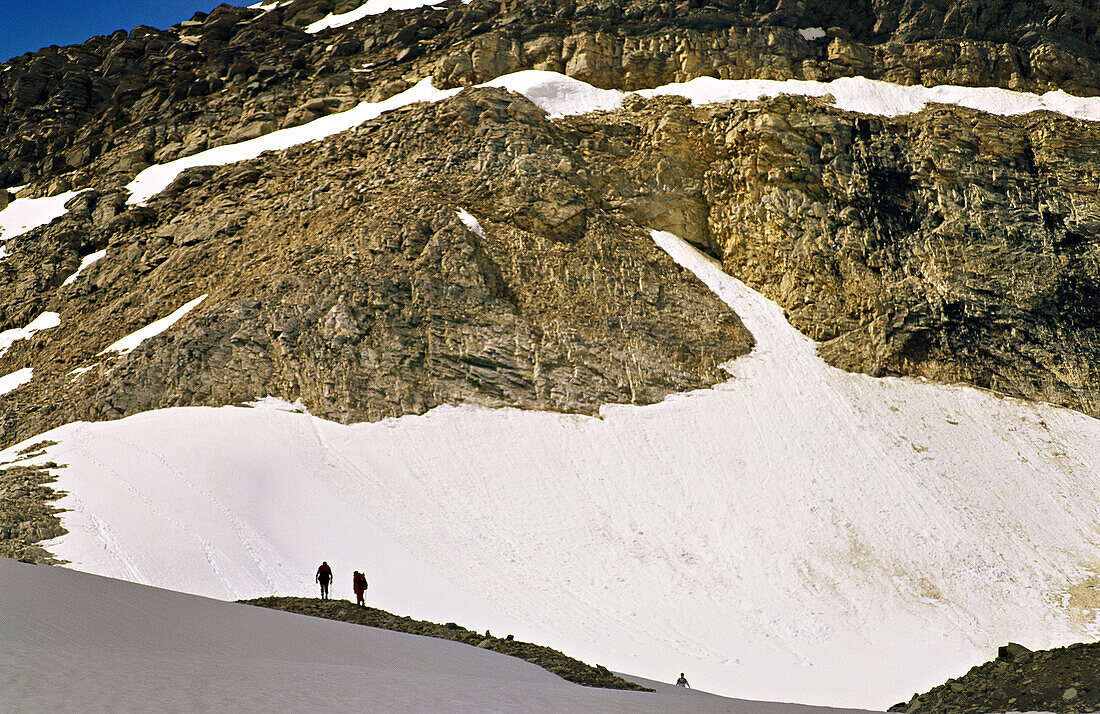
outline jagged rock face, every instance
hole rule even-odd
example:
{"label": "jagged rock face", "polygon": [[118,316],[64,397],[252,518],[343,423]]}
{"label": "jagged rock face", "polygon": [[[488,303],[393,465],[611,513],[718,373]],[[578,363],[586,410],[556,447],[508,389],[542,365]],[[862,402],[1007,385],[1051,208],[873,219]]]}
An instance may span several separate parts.
{"label": "jagged rock face", "polygon": [[[635,88],[703,76],[825,79],[859,73],[899,82],[954,83],[1095,93],[1100,85],[1094,10],[1047,3],[1009,28],[986,20],[1020,18],[1024,3],[942,4],[870,2],[856,11],[836,3],[498,3],[482,1],[375,16],[314,38],[299,28],[353,2],[298,1],[267,13],[227,6],[166,31],[143,28],[15,59],[0,75],[0,186],[35,180],[23,195],[94,186],[70,202],[68,216],[8,243],[12,255],[0,262],[0,329],[22,327],[46,309],[61,313],[62,326],[41,338],[17,342],[0,361],[0,374],[33,365],[35,380],[4,397],[2,444],[75,419],[112,418],[162,406],[235,403],[269,395],[302,400],[316,414],[347,421],[414,413],[448,402],[593,412],[604,402],[645,403],[723,379],[717,365],[750,349],[751,337],[722,304],[654,247],[642,227],[673,231],[722,259],[728,269],[785,306],[795,326],[822,342],[832,364],[877,375],[918,375],[1056,402],[1098,415],[1098,130],[1092,125],[1045,114],[1006,119],[942,106],[893,120],[834,111],[825,102],[788,98],[693,109],[685,100],[631,98],[613,114],[549,121],[528,101],[493,90],[469,91],[437,105],[408,108],[334,138],[227,167],[191,169],[147,207],[126,209],[122,185],[143,167],[296,124],[404,89],[414,77],[433,74],[438,84],[473,83],[524,68],[553,69],[606,87]],[[97,354],[104,346],[206,292],[208,299],[176,327],[122,358]],[[71,286],[60,285],[86,255],[106,247],[108,255]],[[484,238],[468,230],[455,215],[461,207],[483,220]],[[797,28],[826,26],[826,40],[806,41]]]}
{"label": "jagged rock face", "polygon": [[[422,412],[443,402],[594,412],[604,403],[648,403],[685,389],[704,387],[724,379],[717,365],[749,350],[752,339],[737,318],[702,285],[689,278],[627,216],[602,210],[586,162],[593,158],[575,150],[569,126],[555,125],[525,99],[496,90],[479,90],[436,105],[419,105],[328,140],[244,164],[188,171],[146,208],[113,215],[116,194],[80,194],[68,217],[21,239],[0,269],[14,299],[3,302],[14,323],[28,322],[45,309],[60,312],[62,325],[46,338],[15,342],[4,363],[35,366],[35,381],[5,397],[3,442],[8,443],[73,419],[112,418],[164,406],[235,403],[269,395],[302,400],[313,413],[347,421]],[[96,354],[109,344],[204,293],[210,296],[187,321],[120,358]],[[108,255],[70,286],[58,287],[85,254],[106,245]],[[455,214],[460,207],[482,219],[484,238],[467,228]]]}
{"label": "jagged rock face", "polygon": [[793,325],[823,343],[821,354],[838,367],[880,375],[920,375],[946,382],[961,381],[1028,398],[1060,403],[1100,416],[1100,300],[1100,133],[1094,125],[1047,114],[1008,119],[966,110],[939,108],[892,120],[841,115],[800,100],[778,99],[753,110],[714,114],[706,128],[719,138],[718,158],[705,178],[711,232],[729,270],[754,284],[785,306]]}
{"label": "jagged rock face", "polygon": [[[1097,49],[1098,9],[1070,2],[949,2],[937,4],[897,0],[782,2],[714,0],[579,3],[568,0],[457,3],[369,17],[340,29],[309,36],[300,28],[330,12],[354,9],[353,0],[297,0],[269,12],[224,6],[166,31],[147,27],[91,39],[84,45],[47,49],[3,63],[0,74],[0,188],[48,178],[51,192],[107,180],[119,186],[143,167],[302,122],[403,87],[410,78],[432,75],[444,85],[479,83],[512,71],[532,68],[559,71],[603,87],[637,89],[704,76],[728,78],[821,79],[860,75],[906,84],[955,84],[1041,91],[1058,88],[1083,95],[1100,92],[1100,53]],[[825,38],[807,41],[798,28],[826,27]]]}
{"label": "jagged rock face", "polygon": [[726,268],[784,306],[794,326],[823,344],[820,353],[835,366],[878,376],[907,375],[987,387],[1004,393],[1061,404],[1100,416],[1100,241],[1100,130],[1093,125],[1046,113],[1009,118],[938,106],[910,116],[886,119],[843,113],[814,100],[783,97],[768,101],[696,109],[675,98],[646,103],[634,98],[613,119],[576,120],[571,125],[593,132],[605,144],[605,161],[594,161],[607,206],[633,216],[640,223],[675,232],[723,259]]}

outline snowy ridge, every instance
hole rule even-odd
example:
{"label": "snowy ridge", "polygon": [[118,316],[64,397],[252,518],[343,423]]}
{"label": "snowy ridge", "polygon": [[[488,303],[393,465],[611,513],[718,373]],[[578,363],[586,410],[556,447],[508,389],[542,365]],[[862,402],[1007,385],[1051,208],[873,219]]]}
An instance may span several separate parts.
{"label": "snowy ridge", "polygon": [[[585,660],[657,679],[685,670],[694,685],[731,696],[882,708],[984,661],[1010,638],[1037,649],[1100,635],[1088,587],[1098,581],[1100,422],[1070,410],[1009,399],[976,389],[849,374],[823,364],[810,341],[785,322],[780,308],[722,272],[715,263],[669,234],[654,233],[654,239],[734,307],[758,341],[755,351],[728,364],[730,381],[643,407],[608,405],[597,418],[510,409],[443,407],[419,416],[346,426],[273,408],[170,408],[111,422],[70,424],[38,437],[60,442],[40,458],[70,465],[58,473],[67,535],[47,546],[78,569],[218,597],[312,593],[312,572],[323,558],[338,570],[336,596],[345,598],[351,569],[367,572],[373,602],[386,609],[544,642]],[[16,460],[18,444],[0,455]]]}
{"label": "snowy ridge", "polygon": [[[818,97],[832,96],[838,109],[889,117],[922,111],[929,103],[953,104],[1001,115],[1013,115],[1045,110],[1088,121],[1100,121],[1100,97],[1075,97],[1060,91],[1038,95],[995,88],[901,86],[861,77],[842,78],[828,82],[800,80],[725,80],[705,77],[633,93],[647,97],[670,95],[686,97],[696,105],[734,101],[751,101],[783,94]],[[346,131],[387,112],[418,102],[436,102],[458,93],[462,89],[436,90],[429,76],[407,90],[381,102],[363,102],[348,111],[325,116],[303,125],[275,131],[252,140],[220,146],[163,164],[147,167],[125,187],[131,192],[127,204],[142,205],[166,188],[184,169],[207,165],[223,165],[251,159],[266,151],[284,149]],[[605,90],[555,72],[525,70],[496,78],[479,86],[503,88],[525,96],[553,118],[619,109],[626,93],[616,90]]]}

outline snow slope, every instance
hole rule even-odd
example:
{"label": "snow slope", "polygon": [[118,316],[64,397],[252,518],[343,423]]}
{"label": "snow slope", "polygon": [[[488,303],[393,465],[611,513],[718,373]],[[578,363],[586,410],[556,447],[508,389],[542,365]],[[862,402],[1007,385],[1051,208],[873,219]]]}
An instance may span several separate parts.
{"label": "snow slope", "polygon": [[[114,422],[70,424],[36,438],[60,442],[36,460],[69,464],[58,472],[68,534],[48,546],[77,569],[222,598],[313,592],[312,573],[323,558],[337,569],[337,596],[349,596],[352,569],[368,573],[371,602],[387,609],[543,642],[587,661],[665,681],[683,670],[697,687],[737,697],[883,708],[986,660],[1009,639],[1036,649],[1100,635],[1093,611],[1100,539],[1100,422],[1069,410],[1002,397],[977,389],[845,373],[823,364],[810,341],[784,322],[782,311],[672,235],[655,233],[653,238],[732,306],[758,340],[753,353],[729,363],[730,381],[646,407],[606,406],[598,418],[517,410],[446,407],[418,416],[347,426],[273,408],[190,408],[149,412]],[[15,459],[23,443],[0,453],[0,460]]]}
{"label": "snow slope", "polygon": [[0,710],[13,712],[166,711],[238,712],[487,711],[594,712],[735,712],[759,714],[828,714],[837,710],[736,701],[665,685],[653,693],[618,692],[576,686],[522,660],[466,645],[201,598],[45,566],[33,566],[0,557],[0,687]]}

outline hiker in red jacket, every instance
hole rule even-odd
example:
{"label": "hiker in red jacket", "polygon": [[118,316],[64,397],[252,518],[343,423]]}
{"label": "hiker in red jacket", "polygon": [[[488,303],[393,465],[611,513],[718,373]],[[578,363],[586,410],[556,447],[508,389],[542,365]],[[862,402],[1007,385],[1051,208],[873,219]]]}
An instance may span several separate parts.
{"label": "hiker in red jacket", "polygon": [[333,578],[332,570],[325,560],[318,568],[315,580],[320,584],[322,600],[327,600],[329,595],[329,585]]}
{"label": "hiker in red jacket", "polygon": [[357,605],[361,607],[365,607],[364,598],[364,593],[368,586],[367,581],[364,574],[358,571],[354,571],[353,576],[353,587],[357,600]]}

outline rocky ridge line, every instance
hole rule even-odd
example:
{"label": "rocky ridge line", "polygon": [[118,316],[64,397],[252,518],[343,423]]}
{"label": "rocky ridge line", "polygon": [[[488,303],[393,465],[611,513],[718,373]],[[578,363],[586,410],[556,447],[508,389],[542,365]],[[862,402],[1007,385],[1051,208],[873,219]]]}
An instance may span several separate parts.
{"label": "rocky ridge line", "polygon": [[[956,84],[1038,91],[1057,89],[1089,95],[1100,91],[1100,57],[1096,50],[1097,9],[1074,3],[1046,2],[1041,9],[1021,1],[977,5],[957,0],[943,7],[898,1],[767,3],[712,0],[672,3],[643,0],[593,3],[553,0],[520,3],[479,0],[370,16],[344,27],[309,35],[301,28],[329,13],[355,9],[359,0],[298,0],[265,12],[225,5],[164,31],[144,26],[62,48],[50,47],[0,64],[0,187],[32,183],[52,194],[70,187],[121,185],[142,167],[300,123],[348,107],[360,99],[380,99],[429,74],[448,86],[478,83],[521,69],[549,69],[605,87],[636,89],[707,76],[729,78],[816,79],[861,75],[904,84]],[[825,38],[808,41],[798,29],[824,27]]]}
{"label": "rocky ridge line", "polygon": [[399,616],[370,607],[361,608],[345,600],[320,600],[312,598],[273,596],[239,601],[251,605],[413,634],[460,642],[522,659],[537,665],[569,681],[585,686],[646,692],[654,691],[614,675],[604,667],[588,665],[547,647],[514,640],[511,635],[503,638],[493,636],[487,631],[484,636],[453,623],[440,624]]}

